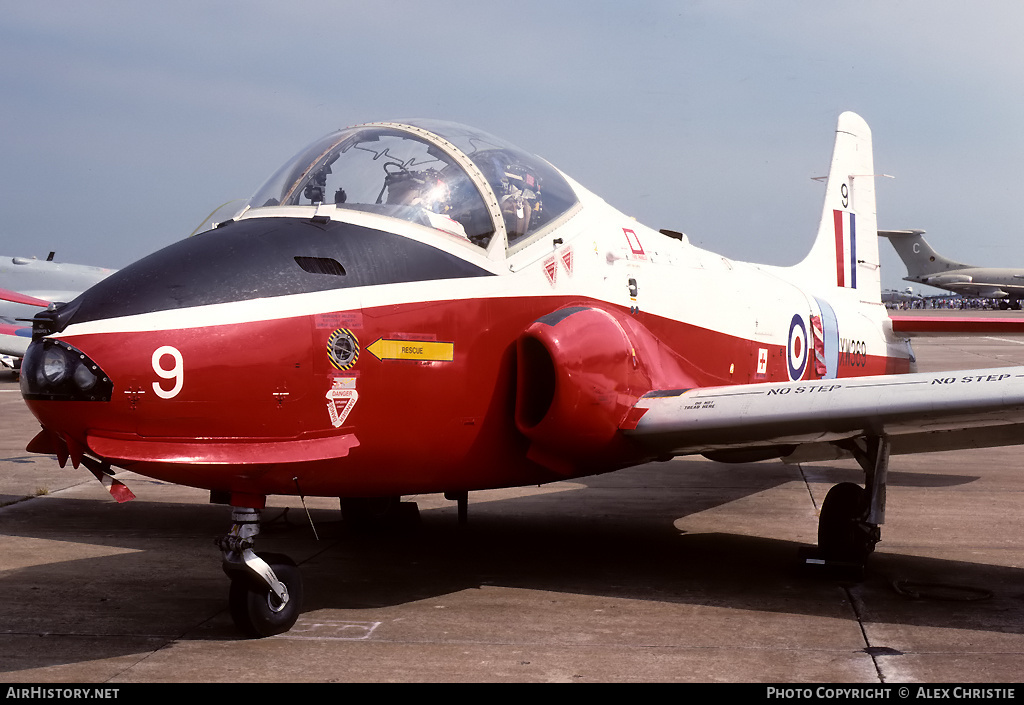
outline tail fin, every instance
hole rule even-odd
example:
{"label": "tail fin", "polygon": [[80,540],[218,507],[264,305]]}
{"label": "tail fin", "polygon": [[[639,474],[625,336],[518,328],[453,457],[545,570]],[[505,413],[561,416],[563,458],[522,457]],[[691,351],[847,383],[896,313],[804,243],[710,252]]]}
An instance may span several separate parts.
{"label": "tail fin", "polygon": [[856,113],[844,112],[839,116],[833,153],[827,181],[824,207],[816,239],[809,254],[797,267],[802,278],[824,294],[833,296],[836,291],[849,291],[851,296],[865,302],[880,303],[881,295],[874,173],[871,132],[866,122]]}
{"label": "tail fin", "polygon": [[923,237],[924,230],[902,230],[898,231],[879,231],[878,235],[888,238],[907,268],[907,279],[914,280],[919,280],[924,277],[954,269],[968,268],[972,266],[953,261],[938,254]]}

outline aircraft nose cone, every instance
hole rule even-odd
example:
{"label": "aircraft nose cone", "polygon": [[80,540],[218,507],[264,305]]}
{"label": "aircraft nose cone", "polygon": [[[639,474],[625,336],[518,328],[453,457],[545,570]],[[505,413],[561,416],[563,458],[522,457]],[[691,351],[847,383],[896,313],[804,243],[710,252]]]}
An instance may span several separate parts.
{"label": "aircraft nose cone", "polygon": [[451,254],[414,239],[383,230],[337,221],[326,221],[303,218],[263,217],[233,222],[173,244],[138,261],[104,279],[58,312],[45,312],[37,317],[45,334],[59,332],[71,324],[178,309],[370,285],[490,275],[486,271]]}

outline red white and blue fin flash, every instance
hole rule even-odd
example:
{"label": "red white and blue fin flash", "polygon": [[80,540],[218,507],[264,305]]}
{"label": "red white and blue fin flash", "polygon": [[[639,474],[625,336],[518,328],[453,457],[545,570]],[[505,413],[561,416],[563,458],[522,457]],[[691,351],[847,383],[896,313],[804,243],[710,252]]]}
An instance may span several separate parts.
{"label": "red white and blue fin flash", "polygon": [[856,217],[854,213],[840,210],[834,210],[835,243],[836,247],[836,274],[838,287],[857,288],[856,275]]}

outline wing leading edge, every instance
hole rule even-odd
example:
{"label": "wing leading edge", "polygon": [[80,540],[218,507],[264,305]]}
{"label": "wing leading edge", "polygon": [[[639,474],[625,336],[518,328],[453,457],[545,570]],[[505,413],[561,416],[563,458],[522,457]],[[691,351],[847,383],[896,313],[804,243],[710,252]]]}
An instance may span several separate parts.
{"label": "wing leading edge", "polygon": [[716,459],[750,460],[779,457],[794,463],[848,456],[846,449],[850,440],[865,436],[888,437],[894,454],[1018,444],[1024,440],[1024,367],[1001,368],[747,385],[652,392],[638,400],[622,432],[658,455],[706,454]]}

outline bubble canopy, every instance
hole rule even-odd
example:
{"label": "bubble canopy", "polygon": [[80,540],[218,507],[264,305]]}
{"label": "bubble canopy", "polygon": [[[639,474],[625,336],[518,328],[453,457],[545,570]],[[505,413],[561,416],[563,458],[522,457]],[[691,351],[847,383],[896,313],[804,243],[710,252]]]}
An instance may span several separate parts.
{"label": "bubble canopy", "polygon": [[269,178],[248,202],[248,208],[326,204],[403,219],[452,234],[485,249],[504,248],[517,249],[559,219],[573,211],[578,199],[568,182],[548,162],[487,133],[456,123],[428,119],[393,123],[374,123],[338,130],[307,146]]}

